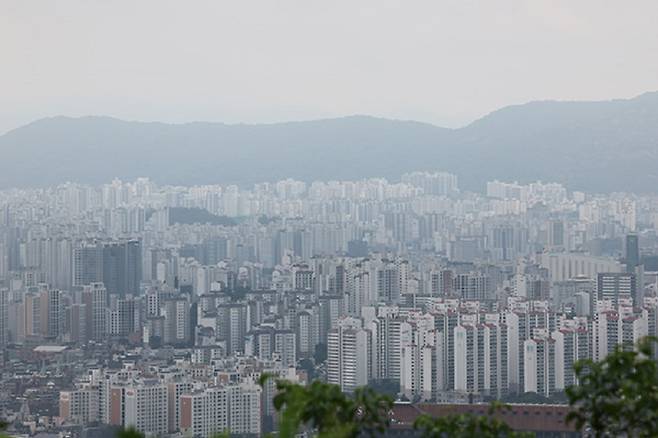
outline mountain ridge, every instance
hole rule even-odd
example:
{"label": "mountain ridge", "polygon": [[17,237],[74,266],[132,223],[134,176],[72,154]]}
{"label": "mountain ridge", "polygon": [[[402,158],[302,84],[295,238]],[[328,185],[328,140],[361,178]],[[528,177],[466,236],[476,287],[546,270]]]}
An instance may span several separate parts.
{"label": "mountain ridge", "polygon": [[360,115],[314,120],[259,124],[208,122],[169,123],[129,121],[107,116],[57,116],[40,119],[0,135],[0,149],[5,159],[0,162],[0,187],[39,186],[66,182],[101,183],[116,177],[127,179],[146,175],[161,183],[183,184],[226,183],[248,184],[288,177],[306,180],[354,179],[381,176],[396,180],[402,173],[413,170],[443,170],[456,173],[460,178],[460,186],[473,190],[482,190],[484,182],[491,179],[529,181],[538,180],[562,182],[572,189],[604,192],[617,191],[658,192],[658,115],[658,92],[647,92],[633,98],[602,101],[536,101],[500,108],[460,128],[444,128],[428,123]]}

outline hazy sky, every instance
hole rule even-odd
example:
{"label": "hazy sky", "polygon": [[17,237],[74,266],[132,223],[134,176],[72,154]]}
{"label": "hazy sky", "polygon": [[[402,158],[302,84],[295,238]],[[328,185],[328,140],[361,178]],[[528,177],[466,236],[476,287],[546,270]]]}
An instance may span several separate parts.
{"label": "hazy sky", "polygon": [[0,0],[0,133],[43,116],[98,114],[138,120],[186,121],[267,122],[363,114],[425,121],[446,126],[460,126],[501,106],[539,99],[577,100],[628,97],[658,88],[658,1],[554,0],[413,1],[357,0],[182,1],[148,0]]}

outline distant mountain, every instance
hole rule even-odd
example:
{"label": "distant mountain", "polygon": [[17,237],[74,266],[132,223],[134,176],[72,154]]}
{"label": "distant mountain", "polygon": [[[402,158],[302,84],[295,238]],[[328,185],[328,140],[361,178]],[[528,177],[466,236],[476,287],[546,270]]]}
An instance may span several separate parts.
{"label": "distant mountain", "polygon": [[131,122],[105,117],[54,117],[40,120],[0,136],[0,187],[39,186],[70,181],[101,183],[116,177],[127,179],[146,175],[158,182],[175,184],[224,183],[248,184],[290,177],[306,180],[356,179],[381,175],[395,181],[402,173],[413,170],[444,170],[456,173],[460,178],[460,187],[481,191],[485,181],[493,179],[527,181],[537,180],[562,182],[572,189],[607,192],[618,190],[658,193],[658,93],[647,93],[632,99],[600,102],[536,102],[500,109],[463,128],[452,130],[421,123],[359,116],[314,121],[256,125],[209,123],[170,124]]}

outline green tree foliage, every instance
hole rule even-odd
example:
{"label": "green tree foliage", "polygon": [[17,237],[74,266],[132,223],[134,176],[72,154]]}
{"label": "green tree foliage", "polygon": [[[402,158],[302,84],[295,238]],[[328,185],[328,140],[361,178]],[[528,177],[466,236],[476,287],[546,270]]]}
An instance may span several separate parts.
{"label": "green tree foliage", "polygon": [[[145,438],[144,434],[133,427],[128,427],[130,428],[123,429],[117,432],[117,438]],[[212,438],[228,438],[231,436],[227,431],[222,433],[215,434]]]}
{"label": "green tree foliage", "polygon": [[[279,437],[284,438],[294,438],[301,429],[308,428],[315,431],[318,438],[354,438],[365,432],[373,435],[377,432],[383,432],[388,424],[388,414],[393,405],[393,401],[391,397],[379,394],[367,387],[357,389],[352,398],[341,392],[339,386],[316,381],[306,386],[296,384],[283,380],[276,380],[277,392],[273,400],[275,408],[281,413],[281,420],[279,426]],[[261,381],[261,385],[270,377],[264,375]]]}
{"label": "green tree foliage", "polygon": [[658,364],[652,357],[654,345],[658,339],[651,337],[640,340],[635,351],[625,351],[621,346],[601,361],[584,360],[577,362],[574,368],[580,385],[567,388],[567,396],[573,409],[566,420],[574,423],[579,430],[584,429],[596,437],[628,436],[633,437],[658,437]]}
{"label": "green tree foliage", "polygon": [[0,438],[8,438],[8,434],[7,436],[4,432],[8,425],[6,422],[2,421],[0,421]]}
{"label": "green tree foliage", "polygon": [[128,427],[117,432],[117,438],[144,438],[144,434],[139,431],[133,427]]}
{"label": "green tree foliage", "polygon": [[491,403],[489,410],[488,415],[460,414],[455,414],[438,417],[433,417],[427,414],[420,415],[414,423],[414,428],[421,430],[423,438],[514,438],[531,437],[535,435],[531,433],[513,431],[508,424],[496,417],[496,413],[508,407],[499,403]]}

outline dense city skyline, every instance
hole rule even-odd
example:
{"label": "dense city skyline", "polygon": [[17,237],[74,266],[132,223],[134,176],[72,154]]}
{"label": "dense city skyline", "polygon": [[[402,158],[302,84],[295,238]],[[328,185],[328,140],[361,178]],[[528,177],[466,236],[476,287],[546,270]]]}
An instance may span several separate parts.
{"label": "dense city skyline", "polygon": [[[482,193],[461,190],[458,177],[445,171],[403,173],[395,182],[380,177],[353,181],[303,181],[288,179],[245,187],[233,185],[158,186],[148,178],[93,185],[66,183],[46,188],[0,190],[0,279],[0,338],[8,378],[1,383],[8,389],[0,404],[17,431],[65,431],[76,435],[91,427],[134,426],[148,434],[193,434],[202,438],[224,429],[255,436],[278,428],[272,404],[273,386],[259,386],[258,377],[265,372],[296,383],[320,378],[350,394],[363,385],[379,386],[402,402],[463,404],[496,399],[560,404],[566,388],[578,383],[572,364],[581,359],[603,360],[619,344],[629,348],[644,336],[658,333],[658,196],[627,193],[597,194],[569,190],[560,183],[488,181]],[[542,414],[547,422],[532,431],[564,432],[564,407],[557,406]],[[32,374],[41,393],[25,393],[7,384]]]}

